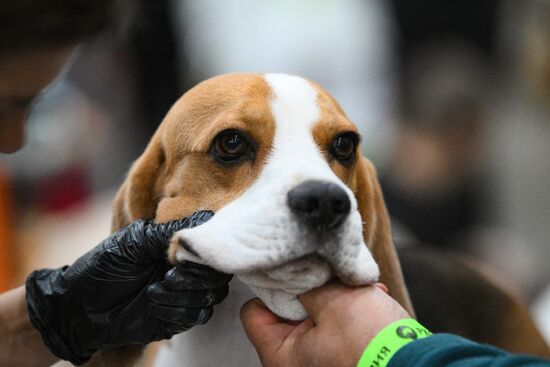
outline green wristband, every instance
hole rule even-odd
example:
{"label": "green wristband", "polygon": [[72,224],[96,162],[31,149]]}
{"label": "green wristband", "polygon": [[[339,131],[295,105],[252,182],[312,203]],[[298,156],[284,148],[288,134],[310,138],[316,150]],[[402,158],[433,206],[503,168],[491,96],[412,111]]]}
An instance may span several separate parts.
{"label": "green wristband", "polygon": [[393,356],[397,351],[405,345],[415,340],[424,338],[433,334],[414,319],[410,318],[394,322],[388,325],[383,329],[372,339],[359,360],[357,367],[386,367]]}

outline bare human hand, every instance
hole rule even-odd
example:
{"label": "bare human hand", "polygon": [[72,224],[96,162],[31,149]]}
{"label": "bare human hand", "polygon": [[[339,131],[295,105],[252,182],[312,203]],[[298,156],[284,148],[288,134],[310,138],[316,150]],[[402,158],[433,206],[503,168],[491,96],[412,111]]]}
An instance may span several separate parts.
{"label": "bare human hand", "polygon": [[242,307],[241,318],[243,325],[249,339],[256,349],[263,367],[297,367],[314,366],[318,367],[347,366],[355,366],[365,348],[378,332],[392,322],[410,317],[406,311],[393,299],[387,293],[387,288],[381,283],[365,287],[349,287],[338,282],[332,282],[327,285],[309,292],[298,297],[311,317],[297,324],[282,319],[270,312],[259,299],[252,299]]}

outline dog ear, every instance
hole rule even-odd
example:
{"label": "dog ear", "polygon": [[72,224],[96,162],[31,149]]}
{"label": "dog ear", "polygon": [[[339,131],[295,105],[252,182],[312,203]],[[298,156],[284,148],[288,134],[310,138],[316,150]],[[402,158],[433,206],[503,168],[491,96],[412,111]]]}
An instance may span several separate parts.
{"label": "dog ear", "polygon": [[145,219],[154,218],[160,197],[160,193],[158,193],[158,184],[163,176],[162,172],[164,164],[165,157],[160,138],[158,130],[153,137],[142,155],[133,164],[124,182],[116,195],[113,205],[112,232],[125,226],[138,219]]}
{"label": "dog ear", "polygon": [[404,280],[400,264],[392,238],[391,227],[389,218],[378,180],[376,170],[372,163],[365,158],[361,156],[357,163],[356,176],[356,197],[363,224],[363,230],[364,240],[380,268],[380,281],[388,287],[390,295],[395,299],[413,316],[414,312]]}

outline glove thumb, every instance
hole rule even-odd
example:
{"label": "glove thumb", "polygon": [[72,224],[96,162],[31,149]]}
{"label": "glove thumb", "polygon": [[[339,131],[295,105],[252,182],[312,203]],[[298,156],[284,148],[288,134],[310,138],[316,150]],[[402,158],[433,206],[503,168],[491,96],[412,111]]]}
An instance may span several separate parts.
{"label": "glove thumb", "polygon": [[187,217],[180,220],[176,220],[158,224],[152,221],[148,221],[144,229],[144,239],[147,244],[149,257],[153,260],[157,261],[162,259],[166,259],[166,252],[170,239],[174,233],[180,230],[188,228],[192,228],[203,224],[212,218],[214,214],[212,211],[198,211]]}

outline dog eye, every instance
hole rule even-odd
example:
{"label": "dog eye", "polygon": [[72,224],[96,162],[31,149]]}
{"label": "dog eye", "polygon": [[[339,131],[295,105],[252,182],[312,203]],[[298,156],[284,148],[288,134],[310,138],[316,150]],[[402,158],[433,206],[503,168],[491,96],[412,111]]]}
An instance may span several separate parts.
{"label": "dog eye", "polygon": [[331,144],[330,151],[333,156],[338,160],[345,163],[349,161],[353,156],[355,151],[355,147],[357,142],[357,138],[354,133],[345,133],[336,137]]}
{"label": "dog eye", "polygon": [[213,147],[213,152],[218,159],[225,162],[235,161],[251,153],[251,147],[247,139],[243,135],[236,131],[232,130],[222,131],[215,139]]}

